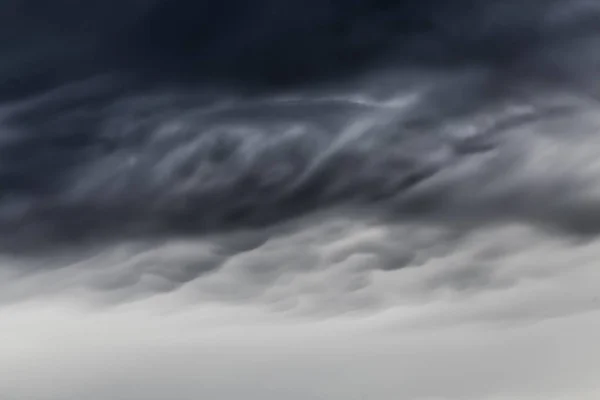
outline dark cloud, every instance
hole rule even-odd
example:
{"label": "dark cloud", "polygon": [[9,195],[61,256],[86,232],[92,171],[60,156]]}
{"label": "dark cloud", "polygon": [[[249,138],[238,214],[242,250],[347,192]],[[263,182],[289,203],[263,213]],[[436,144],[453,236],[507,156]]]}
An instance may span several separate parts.
{"label": "dark cloud", "polygon": [[253,0],[132,0],[83,2],[75,0],[2,0],[0,7],[0,393],[7,399],[65,400],[78,399],[176,400],[257,398],[264,399],[412,399],[416,400],[597,399],[600,366],[598,281],[600,193],[598,86],[600,8],[590,0]]}
{"label": "dark cloud", "polygon": [[[150,273],[154,291],[168,291],[220,269],[236,269],[234,259],[242,253],[247,292],[228,281],[214,287],[252,297],[283,277],[281,264],[295,271],[312,271],[323,263],[321,253],[300,240],[296,248],[270,249],[279,236],[304,230],[320,215],[422,225],[461,235],[488,227],[522,223],[567,234],[596,235],[600,226],[594,194],[587,193],[595,173],[584,168],[595,157],[593,136],[596,89],[591,78],[597,69],[595,22],[600,12],[583,1],[490,2],[486,1],[403,1],[219,2],[108,2],[88,7],[64,0],[49,6],[36,1],[6,2],[0,7],[2,33],[11,40],[2,43],[0,130],[0,248],[3,254],[18,257],[83,252],[84,256],[133,242],[129,255],[144,253],[120,275],[101,276],[91,285],[111,291],[136,286]],[[357,274],[337,278],[340,292],[361,292],[372,271],[390,271],[426,262],[427,257],[410,246],[379,239],[340,248],[326,257],[328,264],[356,264]],[[213,247],[205,253],[146,253],[148,247],[182,240],[204,240]],[[456,287],[469,288],[494,282],[494,275],[485,268],[472,274],[452,273]],[[64,262],[29,264],[32,271]],[[547,153],[559,142],[562,150]],[[356,301],[370,303],[368,295]]]}
{"label": "dark cloud", "polygon": [[214,1],[109,1],[87,6],[68,0],[54,1],[51,6],[40,0],[11,0],[3,3],[0,10],[3,42],[0,47],[3,53],[2,76],[2,98],[33,92],[94,73],[121,71],[143,80],[170,82],[218,80],[255,88],[262,85],[305,84],[314,79],[334,79],[378,65],[435,65],[446,69],[449,65],[471,63],[507,65],[551,41],[564,41],[569,37],[586,35],[595,24],[595,12],[588,12],[583,1],[534,0],[525,4],[516,1],[432,0],[411,0],[291,1],[284,4],[274,0],[244,1],[236,0]]}

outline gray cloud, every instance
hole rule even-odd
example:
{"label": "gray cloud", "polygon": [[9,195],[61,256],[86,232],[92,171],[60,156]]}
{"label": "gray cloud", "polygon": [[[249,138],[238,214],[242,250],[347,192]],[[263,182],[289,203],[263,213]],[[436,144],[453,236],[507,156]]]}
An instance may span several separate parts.
{"label": "gray cloud", "polygon": [[[102,28],[86,10],[55,7],[46,19],[64,21],[62,34],[42,26],[0,24],[0,32],[46,32],[50,44],[82,26],[97,26],[70,47],[46,45],[47,54],[31,50],[35,43],[0,51],[11,56],[0,68],[0,76],[13,77],[0,84],[0,258],[0,391],[8,400],[135,400],[250,399],[585,400],[598,398],[599,270],[599,148],[597,25],[600,9],[590,1],[438,2],[329,2],[301,13],[295,1],[282,10],[266,0],[240,17],[229,13],[237,1],[219,3],[154,2],[141,14],[141,5],[125,2],[113,27]],[[127,58],[112,44],[116,32],[131,49]],[[362,54],[356,70],[338,63],[350,54]],[[87,50],[103,62],[86,63]],[[69,57],[56,65],[65,48],[71,49]],[[46,76],[43,68],[57,69],[56,75]]]}
{"label": "gray cloud", "polygon": [[[418,194],[422,187],[442,180],[444,204],[449,196],[483,219],[491,217],[484,210],[506,208],[484,202],[480,207],[461,193],[476,191],[488,196],[477,179],[489,180],[496,170],[519,167],[511,157],[524,157],[530,143],[505,138],[521,124],[530,125],[559,111],[576,113],[585,100],[564,99],[563,104],[545,104],[549,98],[560,98],[564,90],[583,97],[593,95],[592,77],[598,65],[591,50],[598,37],[587,21],[596,17],[597,11],[586,2],[573,1],[566,5],[543,0],[527,6],[483,4],[468,12],[462,3],[451,9],[440,6],[437,30],[451,32],[464,43],[482,40],[469,54],[483,54],[488,47],[497,51],[500,63],[484,58],[477,62],[465,55],[465,64],[452,70],[449,64],[441,72],[422,67],[394,63],[386,78],[377,69],[352,83],[322,85],[322,89],[286,89],[245,97],[235,88],[205,88],[141,90],[113,69],[105,72],[115,79],[62,87],[40,97],[3,106],[2,164],[0,178],[6,192],[0,208],[5,250],[32,252],[39,248],[115,239],[116,235],[127,237],[183,235],[269,225],[322,208],[348,204],[390,214],[433,213],[439,208],[440,189]],[[526,205],[565,189],[559,183],[541,181],[532,195],[522,193],[516,209],[505,210],[504,219],[528,217],[545,223],[554,214],[568,214],[567,220],[548,223],[581,232],[595,231],[597,223],[562,209],[544,211]],[[459,188],[439,177],[496,151],[501,154],[488,163],[474,183],[468,178]],[[459,15],[479,21],[476,25],[458,24]],[[461,54],[456,47],[442,41],[442,45]]]}
{"label": "gray cloud", "polygon": [[[0,381],[2,392],[17,398],[54,399],[76,399],[87,393],[92,399],[192,399],[201,395],[222,398],[254,397],[277,398],[283,395],[300,399],[309,397],[339,399],[357,395],[378,398],[509,399],[565,398],[592,399],[597,393],[597,358],[598,312],[565,313],[554,319],[546,312],[568,305],[570,297],[582,295],[586,284],[592,290],[593,267],[584,272],[579,268],[559,277],[527,283],[517,290],[486,291],[478,296],[439,297],[425,302],[407,303],[388,312],[369,317],[342,316],[318,321],[314,319],[295,321],[289,317],[263,312],[250,305],[230,307],[203,302],[190,307],[186,296],[154,298],[106,310],[74,307],[73,297],[64,293],[59,299],[25,303],[3,308],[0,321],[7,330],[0,345],[4,360],[0,367],[6,379]],[[503,311],[529,312],[528,323],[509,323],[513,316]],[[403,283],[425,281],[414,274],[431,274],[431,268],[412,270]],[[563,250],[541,260],[547,260],[558,254],[574,254]]]}
{"label": "gray cloud", "polygon": [[[376,282],[380,274],[391,276],[415,267],[426,269],[431,260],[440,259],[445,271],[422,284],[432,293],[441,290],[468,292],[482,288],[505,288],[517,285],[520,276],[503,276],[500,271],[508,254],[524,252],[521,245],[499,243],[453,262],[450,255],[461,252],[470,237],[493,236],[510,226],[531,230],[534,239],[523,240],[526,246],[563,237],[575,246],[596,232],[596,141],[593,133],[598,125],[595,102],[576,94],[551,91],[518,99],[514,97],[493,102],[474,113],[459,113],[431,123],[426,131],[410,120],[423,104],[402,95],[386,100],[340,96],[306,102],[265,100],[265,105],[248,104],[248,115],[240,105],[224,103],[206,112],[211,121],[242,119],[230,131],[208,128],[198,136],[190,120],[209,118],[194,109],[186,114],[176,107],[175,117],[163,117],[173,111],[162,98],[147,118],[158,127],[120,134],[113,124],[105,131],[126,141],[115,154],[94,159],[75,175],[59,196],[42,197],[20,204],[23,218],[37,218],[36,207],[46,207],[60,219],[47,226],[45,219],[16,220],[22,229],[4,241],[37,239],[56,244],[55,230],[35,230],[45,227],[96,229],[108,222],[106,240],[80,247],[58,247],[51,252],[33,253],[8,252],[5,264],[14,274],[25,274],[21,284],[7,278],[2,297],[11,300],[90,287],[99,299],[118,302],[171,291],[187,290],[200,300],[258,303],[293,312],[334,312],[390,306],[387,291],[379,291]],[[322,111],[331,128],[320,131],[301,126],[291,126],[289,135],[275,136],[263,127],[283,123],[260,116],[262,110],[277,110],[281,121]],[[230,231],[215,228],[232,210],[245,204],[251,216],[244,228]],[[144,111],[152,99],[135,99],[115,107],[117,128],[122,110],[127,110],[124,122],[145,124],[145,118],[127,115],[142,100]],[[214,163],[206,159],[223,142],[234,147],[227,161]],[[298,198],[293,188],[322,179],[312,192]],[[199,237],[169,224],[173,221],[205,229]],[[407,176],[422,169],[428,173],[402,190]],[[88,214],[83,220],[69,214],[71,206],[80,208]],[[270,226],[253,225],[252,218],[272,218]],[[283,176],[268,183],[277,168],[284,168]],[[295,213],[329,205],[318,214]],[[301,154],[295,171],[291,154]],[[118,211],[136,210],[122,220]],[[182,170],[194,171],[191,176],[181,177]],[[243,213],[230,222],[243,223]],[[11,211],[6,218],[20,216]],[[349,106],[354,110],[344,117]]]}

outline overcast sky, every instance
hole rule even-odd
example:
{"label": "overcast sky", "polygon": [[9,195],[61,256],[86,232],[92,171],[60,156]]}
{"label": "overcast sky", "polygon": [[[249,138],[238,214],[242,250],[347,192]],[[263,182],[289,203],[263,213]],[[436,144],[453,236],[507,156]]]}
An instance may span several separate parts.
{"label": "overcast sky", "polygon": [[63,0],[46,9],[39,1],[14,1],[0,5],[0,34],[14,39],[0,45],[0,262],[0,399],[5,400],[306,400],[594,400],[600,398],[600,124],[598,93],[600,10],[594,2],[581,0],[489,1],[289,1],[284,8],[274,1],[162,2],[122,1],[83,9]]}

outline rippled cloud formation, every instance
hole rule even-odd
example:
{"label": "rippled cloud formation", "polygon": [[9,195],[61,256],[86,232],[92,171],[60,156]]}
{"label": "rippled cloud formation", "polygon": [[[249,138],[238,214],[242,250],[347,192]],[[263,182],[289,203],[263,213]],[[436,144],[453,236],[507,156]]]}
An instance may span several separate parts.
{"label": "rippled cloud formation", "polygon": [[600,145],[599,141],[600,5],[586,0],[477,1],[471,0],[135,1],[83,3],[69,0],[6,0],[0,7],[0,200],[0,393],[10,400],[153,400],[232,399],[587,400],[599,397],[600,349],[596,344],[600,331]]}

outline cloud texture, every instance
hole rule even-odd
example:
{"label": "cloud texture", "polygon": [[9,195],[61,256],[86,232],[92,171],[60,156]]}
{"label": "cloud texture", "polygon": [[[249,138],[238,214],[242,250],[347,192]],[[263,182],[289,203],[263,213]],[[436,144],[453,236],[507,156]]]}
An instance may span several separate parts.
{"label": "cloud texture", "polygon": [[293,399],[404,399],[419,400],[596,399],[600,393],[599,314],[600,153],[597,74],[600,66],[597,4],[585,0],[485,1],[255,1],[122,1],[83,6],[77,2],[22,0],[0,4],[0,77],[0,391],[9,400],[92,400]]}

